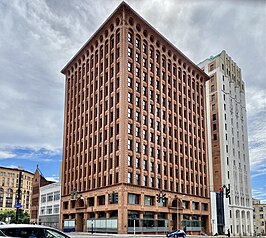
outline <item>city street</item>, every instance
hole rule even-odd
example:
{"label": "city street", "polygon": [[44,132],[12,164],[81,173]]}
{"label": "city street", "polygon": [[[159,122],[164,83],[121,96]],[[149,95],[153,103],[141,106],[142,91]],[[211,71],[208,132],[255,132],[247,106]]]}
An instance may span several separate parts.
{"label": "city street", "polygon": [[[140,238],[159,238],[166,237],[165,235],[147,234],[136,234],[134,237],[134,234],[114,234],[98,233],[94,234],[77,232],[74,232],[69,234],[69,235],[74,238],[75,237],[87,238],[85,237],[92,238],[109,237],[129,238],[135,238],[133,237]],[[206,236],[206,237],[210,238],[214,237],[219,238],[224,238],[228,236]],[[191,238],[196,238],[200,236],[189,235],[186,237]],[[245,236],[245,238],[250,238],[252,237]],[[201,237],[205,237],[205,236],[201,236]],[[235,237],[233,238],[237,238],[239,237]]]}

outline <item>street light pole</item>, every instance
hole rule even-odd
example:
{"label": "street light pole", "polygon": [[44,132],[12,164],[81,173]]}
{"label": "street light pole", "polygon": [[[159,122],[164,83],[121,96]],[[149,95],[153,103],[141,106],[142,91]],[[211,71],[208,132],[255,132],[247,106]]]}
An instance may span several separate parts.
{"label": "street light pole", "polygon": [[19,217],[19,211],[20,207],[19,207],[21,195],[21,188],[22,174],[22,170],[21,172],[20,170],[19,175],[18,190],[16,204],[17,205],[16,208],[16,222],[18,225]]}
{"label": "street light pole", "polygon": [[176,205],[177,209],[177,223],[176,221],[177,227],[176,227],[178,231],[179,216],[178,209],[178,196],[177,198],[177,207]]}

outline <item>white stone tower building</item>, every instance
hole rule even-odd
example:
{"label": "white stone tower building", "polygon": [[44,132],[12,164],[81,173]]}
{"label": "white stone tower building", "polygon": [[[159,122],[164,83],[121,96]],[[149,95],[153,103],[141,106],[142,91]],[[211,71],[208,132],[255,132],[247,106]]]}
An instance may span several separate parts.
{"label": "white stone tower building", "polygon": [[[208,119],[210,149],[209,149],[211,178],[210,181],[212,211],[212,227],[213,233],[227,233],[229,228],[232,235],[240,235],[251,234],[253,230],[252,203],[252,198],[250,182],[250,172],[248,142],[247,125],[245,95],[245,87],[241,75],[241,70],[225,51],[202,62],[198,65],[211,77],[206,86],[207,94],[207,112],[210,115]],[[223,196],[220,196],[221,188],[223,188]]]}

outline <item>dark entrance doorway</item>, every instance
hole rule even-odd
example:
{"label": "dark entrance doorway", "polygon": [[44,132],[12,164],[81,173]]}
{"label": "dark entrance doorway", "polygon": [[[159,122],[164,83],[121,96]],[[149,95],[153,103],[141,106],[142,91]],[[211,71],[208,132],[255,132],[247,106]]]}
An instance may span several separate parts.
{"label": "dark entrance doorway", "polygon": [[77,221],[76,219],[77,222],[76,225],[76,231],[81,232],[83,232],[84,215],[84,213],[77,213],[76,217]]}

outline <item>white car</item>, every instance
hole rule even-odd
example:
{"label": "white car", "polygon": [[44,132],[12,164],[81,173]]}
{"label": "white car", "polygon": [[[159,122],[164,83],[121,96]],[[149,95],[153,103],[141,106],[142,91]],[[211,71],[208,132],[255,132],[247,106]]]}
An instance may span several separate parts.
{"label": "white car", "polygon": [[8,225],[1,225],[0,228],[0,237],[11,237],[32,238],[69,238],[71,237],[58,230],[54,228],[39,225],[19,224],[10,224]]}

